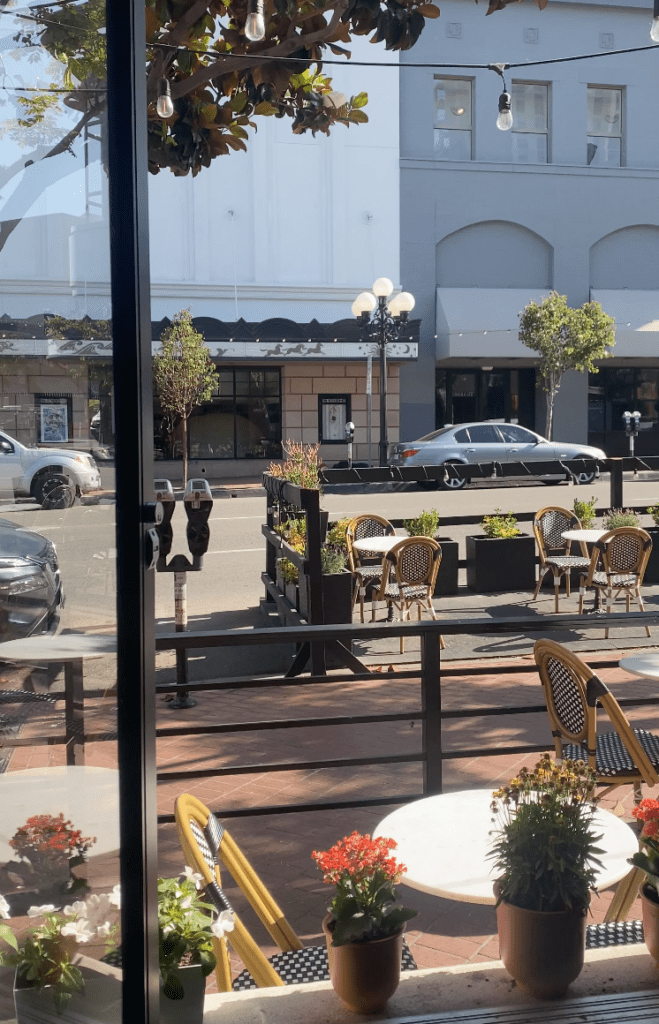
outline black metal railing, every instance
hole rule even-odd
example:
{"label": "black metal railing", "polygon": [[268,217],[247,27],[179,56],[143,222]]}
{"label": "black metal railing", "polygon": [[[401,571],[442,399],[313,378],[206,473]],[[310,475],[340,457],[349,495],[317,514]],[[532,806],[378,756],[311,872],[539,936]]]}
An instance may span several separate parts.
{"label": "black metal railing", "polygon": [[[421,748],[418,752],[331,758],[320,756],[309,760],[248,763],[209,769],[186,769],[158,772],[158,782],[173,782],[245,774],[330,769],[419,762],[423,767],[422,791],[385,796],[370,795],[355,799],[240,808],[213,808],[222,818],[289,813],[394,804],[442,792],[444,762],[472,757],[543,752],[549,744],[526,743],[445,750],[442,724],[449,720],[544,713],[545,704],[519,705],[442,710],[442,677],[468,676],[469,667],[441,668],[439,636],[549,632],[574,627],[574,615],[561,614],[538,617],[523,616],[501,620],[476,618],[413,622],[380,623],[210,632],[157,634],[156,650],[202,649],[310,642],[315,645],[338,641],[348,646],[352,640],[370,641],[400,637],[419,638],[421,645],[421,665],[404,671],[400,678],[420,679],[420,711],[382,714],[323,716],[194,726],[170,726],[157,729],[157,736],[230,734],[301,728],[306,730],[331,725],[359,725],[401,721],[421,721]],[[349,681],[391,679],[389,672],[315,674],[305,677],[278,676],[265,679],[226,679],[219,682],[189,684],[188,689],[206,692],[258,688],[314,687]],[[625,614],[624,627],[659,625],[659,612]],[[619,703],[624,707],[657,706],[658,697],[621,699]],[[597,615],[597,628],[621,626],[620,614]],[[177,684],[162,684],[155,687],[158,694],[177,692]],[[173,814],[159,815],[159,823],[173,822]],[[515,671],[530,671],[528,663]],[[594,662],[592,667],[611,663]],[[477,673],[484,674],[480,664]]]}

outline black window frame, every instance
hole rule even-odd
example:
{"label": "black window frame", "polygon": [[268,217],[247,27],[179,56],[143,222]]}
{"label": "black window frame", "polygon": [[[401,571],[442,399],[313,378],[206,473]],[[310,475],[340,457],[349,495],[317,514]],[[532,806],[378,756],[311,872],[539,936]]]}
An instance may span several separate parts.
{"label": "black window frame", "polygon": [[351,421],[351,394],[318,394],[318,433],[319,443],[325,445],[337,445],[346,444],[348,440],[344,431],[344,436],[338,439],[324,439],[322,431],[322,409],[324,404],[334,403],[344,405],[346,412],[346,424]]}

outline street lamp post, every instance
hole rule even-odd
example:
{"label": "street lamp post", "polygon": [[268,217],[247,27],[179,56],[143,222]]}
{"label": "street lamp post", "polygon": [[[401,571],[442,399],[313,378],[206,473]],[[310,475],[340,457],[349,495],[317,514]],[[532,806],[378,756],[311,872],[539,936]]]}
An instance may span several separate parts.
{"label": "street lamp post", "polygon": [[[361,292],[352,305],[353,314],[364,329],[366,335],[378,345],[380,373],[380,420],[379,465],[386,468],[388,443],[387,432],[387,344],[398,339],[411,311],[414,307],[415,299],[410,293],[402,292],[397,295],[387,304],[387,300],[393,291],[393,284],[388,278],[378,278],[373,285],[373,292]],[[370,437],[371,423],[368,427]]]}

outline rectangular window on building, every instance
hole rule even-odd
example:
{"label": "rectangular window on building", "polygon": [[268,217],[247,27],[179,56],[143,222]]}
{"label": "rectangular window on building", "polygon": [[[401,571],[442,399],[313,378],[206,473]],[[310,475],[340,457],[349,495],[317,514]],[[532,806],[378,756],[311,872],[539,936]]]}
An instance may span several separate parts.
{"label": "rectangular window on building", "polygon": [[513,120],[512,137],[512,156],[513,162],[528,164],[546,163],[550,161],[549,142],[549,85],[540,83],[518,82],[513,81],[511,87]]}
{"label": "rectangular window on building", "polygon": [[72,396],[39,394],[35,398],[39,413],[37,428],[39,432],[38,443],[61,444],[69,441],[70,435],[70,429],[72,418]]}
{"label": "rectangular window on building", "polygon": [[469,79],[443,78],[435,77],[434,147],[435,158],[443,160],[462,161],[472,160],[472,119],[473,81]]}
{"label": "rectangular window on building", "polygon": [[319,441],[323,444],[343,444],[347,443],[345,428],[350,419],[350,395],[320,395],[319,400]]}
{"label": "rectangular window on building", "polygon": [[587,150],[587,165],[603,167],[619,167],[623,165],[624,159],[623,110],[623,89],[594,86],[588,86],[587,109],[588,127]]}
{"label": "rectangular window on building", "polygon": [[[281,456],[281,382],[279,369],[242,367],[233,369],[217,369],[217,384],[211,400],[194,410],[189,422],[189,457],[195,459],[274,458]],[[161,420],[162,442],[159,446],[164,457],[180,457],[180,444],[175,433],[172,444],[167,422]]]}

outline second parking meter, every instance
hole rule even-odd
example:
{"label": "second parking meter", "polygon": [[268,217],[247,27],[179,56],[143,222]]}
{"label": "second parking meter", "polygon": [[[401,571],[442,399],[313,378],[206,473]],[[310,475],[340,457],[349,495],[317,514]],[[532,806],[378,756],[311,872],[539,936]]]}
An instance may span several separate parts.
{"label": "second parking meter", "polygon": [[634,457],[634,438],[638,435],[640,427],[641,413],[637,410],[632,412],[626,411],[623,413],[623,417],[625,428],[625,432],[629,439],[630,456]]}
{"label": "second parking meter", "polygon": [[184,495],[184,506],[188,522],[186,532],[189,550],[195,560],[199,559],[208,551],[210,535],[208,521],[213,505],[212,495],[207,479],[193,479],[188,482]]}
{"label": "second parking meter", "polygon": [[162,504],[163,512],[162,522],[156,524],[155,528],[158,534],[159,542],[159,557],[165,558],[170,554],[173,540],[172,518],[175,510],[175,498],[171,481],[164,479],[154,480],[155,500]]}

